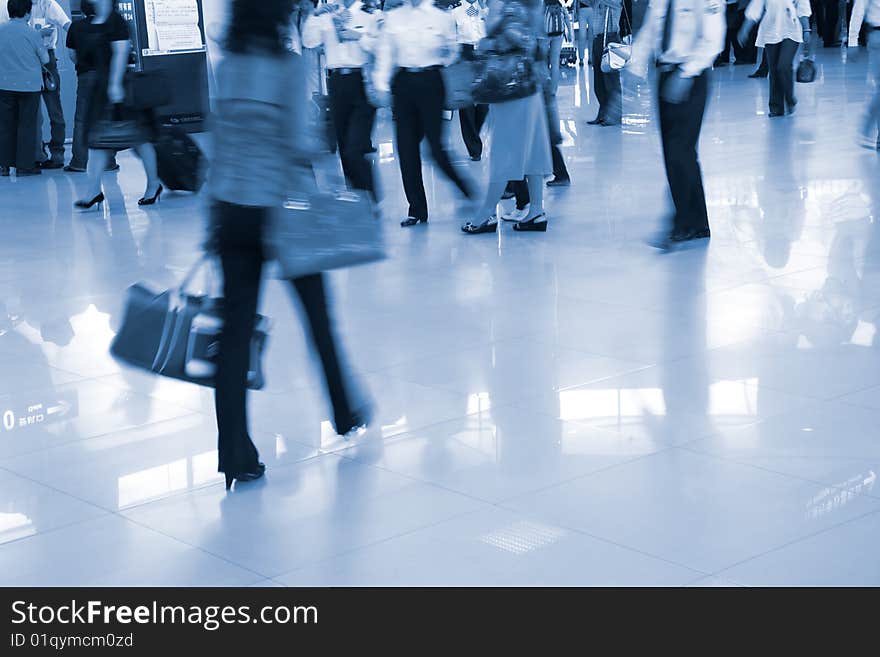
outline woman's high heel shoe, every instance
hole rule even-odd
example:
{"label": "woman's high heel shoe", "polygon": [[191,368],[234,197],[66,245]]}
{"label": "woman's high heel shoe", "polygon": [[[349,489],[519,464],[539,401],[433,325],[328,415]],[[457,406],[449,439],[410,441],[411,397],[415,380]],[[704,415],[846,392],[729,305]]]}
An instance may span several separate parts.
{"label": "woman's high heel shoe", "polygon": [[525,221],[519,222],[513,225],[513,229],[521,232],[525,231],[546,232],[547,228],[547,221],[545,213],[542,213]]}
{"label": "woman's high heel shoe", "polygon": [[266,467],[263,463],[258,463],[255,469],[251,471],[235,472],[226,472],[225,475],[226,490],[230,490],[233,481],[246,482],[257,480],[264,476]]}
{"label": "woman's high heel shoe", "polygon": [[156,193],[151,197],[144,197],[138,200],[138,206],[144,206],[153,205],[157,203],[160,199],[161,195],[164,190],[163,186],[160,184],[157,189]]}
{"label": "woman's high heel shoe", "polygon": [[90,200],[77,200],[74,204],[75,208],[79,209],[86,210],[90,209],[96,205],[100,206],[104,201],[105,197],[102,191]]}

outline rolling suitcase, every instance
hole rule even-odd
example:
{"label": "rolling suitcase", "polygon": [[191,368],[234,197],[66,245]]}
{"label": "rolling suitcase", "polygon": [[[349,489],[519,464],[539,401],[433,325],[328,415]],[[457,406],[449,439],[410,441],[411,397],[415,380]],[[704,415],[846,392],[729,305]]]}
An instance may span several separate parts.
{"label": "rolling suitcase", "polygon": [[157,160],[158,175],[164,186],[171,190],[198,192],[204,182],[206,163],[204,156],[200,148],[190,136],[180,128],[172,128],[161,135],[155,145]]}

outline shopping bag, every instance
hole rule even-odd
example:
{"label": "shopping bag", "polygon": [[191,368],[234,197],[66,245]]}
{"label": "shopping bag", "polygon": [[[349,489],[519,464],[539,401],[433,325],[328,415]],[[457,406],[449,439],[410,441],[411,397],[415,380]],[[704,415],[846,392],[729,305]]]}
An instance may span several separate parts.
{"label": "shopping bag", "polygon": [[[141,282],[128,288],[122,324],[111,345],[110,351],[113,357],[126,364],[161,375],[210,387],[214,385],[220,333],[223,327],[222,314],[223,299],[204,295],[190,295],[186,290],[198,270],[207,260],[203,257],[190,271],[178,288],[157,292]],[[268,319],[257,314],[251,347],[250,364],[247,380],[248,388],[259,389],[264,385],[262,356],[268,337]]]}
{"label": "shopping bag", "polygon": [[384,244],[380,224],[367,193],[359,191],[342,190],[334,192],[313,191],[290,194],[282,207],[273,213],[267,233],[267,252],[279,265],[280,277],[288,279],[315,273],[379,261],[385,258]]}

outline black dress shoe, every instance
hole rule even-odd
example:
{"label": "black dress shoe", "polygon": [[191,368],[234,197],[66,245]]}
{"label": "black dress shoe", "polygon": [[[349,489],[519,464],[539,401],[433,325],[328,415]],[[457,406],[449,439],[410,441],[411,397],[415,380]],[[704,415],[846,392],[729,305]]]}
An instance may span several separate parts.
{"label": "black dress shoe", "polygon": [[80,167],[70,164],[65,166],[63,170],[70,173],[86,173],[86,167]]}
{"label": "black dress shoe", "polygon": [[774,112],[772,111],[767,115],[771,118],[775,118],[784,116],[784,114],[780,112]]}
{"label": "black dress shoe", "polygon": [[55,161],[50,159],[42,162],[38,165],[40,169],[45,170],[49,170],[60,169],[64,167],[63,162]]}
{"label": "black dress shoe", "polygon": [[601,125],[605,122],[604,121],[603,117],[599,116],[596,117],[596,118],[592,120],[587,122],[588,125]]}
{"label": "black dress shoe", "polygon": [[6,167],[0,166],[0,177],[7,177],[10,175],[10,171],[8,167]]}
{"label": "black dress shoe", "polygon": [[547,182],[546,185],[548,187],[565,187],[570,186],[571,182],[570,177],[559,177],[557,176]]}
{"label": "black dress shoe", "polygon": [[406,219],[400,222],[401,227],[409,227],[414,226],[420,223],[427,223],[427,218],[420,219],[413,217],[407,217]]}
{"label": "black dress shoe", "polygon": [[470,158],[471,162],[472,161],[478,162],[481,161],[481,155],[471,155]]}
{"label": "black dress shoe", "polygon": [[754,72],[747,77],[751,78],[764,78],[768,77],[769,74],[767,70],[758,69],[758,70]]}
{"label": "black dress shoe", "polygon": [[16,168],[16,176],[20,177],[42,175],[42,170],[38,167],[31,168]]}
{"label": "black dress shoe", "polygon": [[254,467],[243,471],[224,472],[227,491],[231,488],[233,481],[246,482],[257,480],[264,476],[267,467],[261,462]]}
{"label": "black dress shoe", "polygon": [[709,228],[705,229],[686,231],[675,231],[669,235],[669,239],[671,242],[676,243],[686,242],[701,239],[708,239],[711,235]]}

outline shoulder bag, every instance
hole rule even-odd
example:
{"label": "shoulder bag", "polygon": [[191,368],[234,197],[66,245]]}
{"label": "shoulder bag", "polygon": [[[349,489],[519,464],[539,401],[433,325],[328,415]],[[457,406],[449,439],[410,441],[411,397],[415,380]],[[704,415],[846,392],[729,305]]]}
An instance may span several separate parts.
{"label": "shoulder bag", "polygon": [[[607,7],[605,15],[605,29],[603,35],[603,52],[600,67],[603,73],[609,73],[618,71],[624,68],[631,58],[632,54],[632,48],[630,44],[615,42],[608,42],[607,38],[610,16],[610,7]],[[629,22],[629,18],[626,11],[625,3],[621,2],[622,14]]]}

